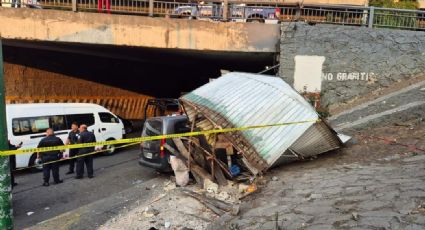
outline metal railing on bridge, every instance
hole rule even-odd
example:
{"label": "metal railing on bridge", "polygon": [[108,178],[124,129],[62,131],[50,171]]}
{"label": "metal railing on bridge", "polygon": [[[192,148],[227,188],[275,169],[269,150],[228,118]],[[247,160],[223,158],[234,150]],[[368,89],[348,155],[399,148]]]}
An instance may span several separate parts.
{"label": "metal railing on bridge", "polygon": [[241,4],[231,3],[227,6],[221,2],[210,2],[206,4],[201,4],[185,2],[150,0],[0,0],[3,7],[25,7],[45,9],[53,9],[79,11],[122,14],[130,14],[201,19],[227,21],[242,21],[244,22],[255,21],[263,22],[269,20],[276,22],[281,21],[303,21],[311,23],[322,23],[343,25],[362,26],[373,28],[393,28],[413,30],[421,30],[425,31],[425,11],[383,8],[373,7],[358,7],[323,5],[295,6],[286,6],[278,4]]}
{"label": "metal railing on bridge", "polygon": [[368,7],[328,6],[324,7],[312,6],[305,7],[283,7],[281,19],[283,21],[303,21],[315,23],[323,23],[345,25],[351,25],[381,28],[393,28],[415,30],[425,30],[425,11],[417,10],[392,9],[388,8]]}

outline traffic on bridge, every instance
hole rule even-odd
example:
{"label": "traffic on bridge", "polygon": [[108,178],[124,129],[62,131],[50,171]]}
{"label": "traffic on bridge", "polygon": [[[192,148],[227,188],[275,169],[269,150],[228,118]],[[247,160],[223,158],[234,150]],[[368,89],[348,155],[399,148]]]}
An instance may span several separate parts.
{"label": "traffic on bridge", "polygon": [[253,1],[241,1],[235,0],[215,1],[211,0],[198,2],[187,1],[123,0],[57,0],[1,0],[3,7],[26,7],[40,9],[49,9],[88,12],[123,14],[180,18],[201,20],[220,21],[274,23],[296,21],[304,21],[314,23],[322,23],[376,27],[381,27],[420,30],[425,30],[425,13],[420,9],[425,9],[425,4],[423,0],[418,1],[418,10],[385,8],[381,7],[369,7],[365,1],[356,0],[346,1],[342,4],[338,1],[326,1],[326,5],[319,1],[267,1],[263,0]]}

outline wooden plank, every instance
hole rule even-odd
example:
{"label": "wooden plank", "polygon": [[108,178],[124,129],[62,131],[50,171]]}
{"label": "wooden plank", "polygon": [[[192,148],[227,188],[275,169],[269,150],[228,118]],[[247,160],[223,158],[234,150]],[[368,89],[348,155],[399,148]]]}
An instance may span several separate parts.
{"label": "wooden plank", "polygon": [[[227,174],[230,179],[232,176],[231,174],[224,164],[224,163],[214,157],[213,154],[210,152],[211,150],[208,146],[205,136],[199,136],[200,141],[196,142],[191,142],[193,143],[202,151],[207,155],[210,157],[213,157],[213,158],[217,164],[214,164],[217,166],[221,168],[222,169],[217,171],[221,171],[222,174],[223,172],[223,171]],[[223,183],[223,185],[227,185],[227,181],[225,177],[226,176],[216,175],[221,178],[217,178],[217,181],[220,183]],[[224,180],[226,180],[226,182],[222,181],[224,176]],[[218,180],[221,180],[220,182]]]}
{"label": "wooden plank", "polygon": [[214,176],[217,181],[217,183],[221,186],[226,186],[228,184],[227,180],[222,171],[219,165],[218,164],[214,164]]}
{"label": "wooden plank", "polygon": [[135,111],[137,103],[137,99],[135,98],[133,98],[131,99],[132,103],[130,110],[130,114],[128,119],[134,119],[135,115]]}
{"label": "wooden plank", "polygon": [[133,116],[132,120],[133,119],[140,119],[140,112],[139,114],[140,110],[141,102],[141,98],[138,98],[137,97],[135,106]]}
{"label": "wooden plank", "polygon": [[253,175],[258,175],[259,173],[259,171],[251,165],[247,159],[246,160],[245,156],[242,156],[242,160],[244,164],[250,171]]}
{"label": "wooden plank", "polygon": [[227,212],[232,211],[233,207],[233,205],[224,201],[219,200],[214,198],[205,196],[205,195],[194,192],[189,190],[183,189],[182,192],[196,198],[204,200],[204,201],[209,203],[222,210]]}
{"label": "wooden plank", "polygon": [[136,102],[135,98],[131,98],[131,103],[129,115],[127,118],[128,119],[133,119],[134,115],[134,110],[136,106]]}
{"label": "wooden plank", "polygon": [[212,204],[208,202],[204,199],[203,199],[199,196],[193,195],[195,194],[190,193],[186,190],[185,190],[181,192],[183,192],[187,195],[194,198],[203,204],[209,209],[216,214],[220,216],[224,215],[225,213],[226,212],[222,210],[217,207],[216,207]]}
{"label": "wooden plank", "polygon": [[148,100],[145,98],[141,98],[143,97],[139,98],[139,103],[137,111],[137,115],[136,119],[144,119],[144,108],[145,102]]}

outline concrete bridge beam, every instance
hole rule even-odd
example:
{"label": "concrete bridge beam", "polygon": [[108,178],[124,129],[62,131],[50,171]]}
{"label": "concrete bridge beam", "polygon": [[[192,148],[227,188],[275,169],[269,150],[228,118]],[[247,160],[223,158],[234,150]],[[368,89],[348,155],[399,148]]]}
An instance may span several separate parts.
{"label": "concrete bridge beam", "polygon": [[19,9],[0,8],[0,33],[3,38],[10,39],[52,41],[123,46],[162,48],[171,48],[195,50],[252,52],[260,52],[273,53],[278,52],[278,46],[280,38],[280,30],[279,25],[265,24],[223,22],[213,22],[197,20],[188,20],[144,17],[143,16],[113,15],[95,13],[59,11],[53,10]]}

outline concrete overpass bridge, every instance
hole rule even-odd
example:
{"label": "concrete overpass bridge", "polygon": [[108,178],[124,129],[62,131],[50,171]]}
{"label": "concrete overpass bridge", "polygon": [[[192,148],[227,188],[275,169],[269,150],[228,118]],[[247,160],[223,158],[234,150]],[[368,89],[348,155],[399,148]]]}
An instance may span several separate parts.
{"label": "concrete overpass bridge", "polygon": [[[275,63],[279,49],[280,29],[278,25],[210,22],[205,21],[142,17],[139,16],[46,10],[0,8],[0,34],[3,40],[7,89],[7,97],[11,103],[26,102],[63,101],[67,98],[79,101],[100,103],[108,107],[131,103],[141,105],[133,98],[160,97],[178,97],[181,93],[189,91],[205,83],[211,78],[220,76],[220,69],[258,72]],[[140,118],[141,110],[143,106],[139,106],[139,112],[130,111],[132,106],[121,105],[126,108],[111,109],[125,117]],[[118,103],[99,99],[117,97]],[[73,82],[78,87],[71,87]]]}
{"label": "concrete overpass bridge", "polygon": [[0,16],[1,36],[6,39],[37,41],[64,42],[73,43],[140,47],[178,49],[205,51],[248,52],[275,53],[280,38],[279,25],[245,23],[228,23],[210,22],[198,20],[183,20],[160,18],[141,17],[115,14],[110,15],[80,12],[75,13],[66,11],[0,8]]}
{"label": "concrete overpass bridge", "polygon": [[[295,44],[304,42],[305,36],[296,36],[296,27],[284,32],[281,45],[281,26],[277,24],[227,22],[145,17],[124,14],[132,13],[125,8],[123,14],[100,14],[87,12],[74,12],[70,10],[75,5],[61,5],[55,9],[63,7],[69,11],[25,9],[0,8],[0,33],[3,38],[6,64],[6,80],[10,80],[8,95],[15,102],[31,102],[24,98],[38,99],[37,101],[57,101],[78,96],[92,99],[110,97],[142,97],[146,95],[158,97],[175,97],[205,83],[211,78],[218,77],[221,69],[257,72],[277,62],[277,56],[291,41]],[[286,7],[281,9],[280,21],[307,21],[311,24],[321,23],[356,26],[355,30],[367,34],[372,31],[365,28],[386,27],[410,30],[424,30],[424,11],[406,11],[402,10],[346,7],[322,8],[318,6],[307,6],[302,8]],[[301,45],[283,52],[281,57],[290,57],[289,53],[312,53]],[[127,102],[96,102],[105,105],[127,104]],[[33,90],[22,90],[22,84],[28,89],[32,86]],[[158,12],[149,7],[148,12]],[[137,114],[130,118],[140,118]],[[82,87],[69,87],[76,84]],[[292,56],[288,62],[294,62]],[[115,8],[114,13],[121,12]],[[138,10],[146,10],[139,6]],[[92,6],[89,10],[97,9]],[[282,25],[283,30],[288,27]],[[54,95],[53,99],[47,95]]]}

